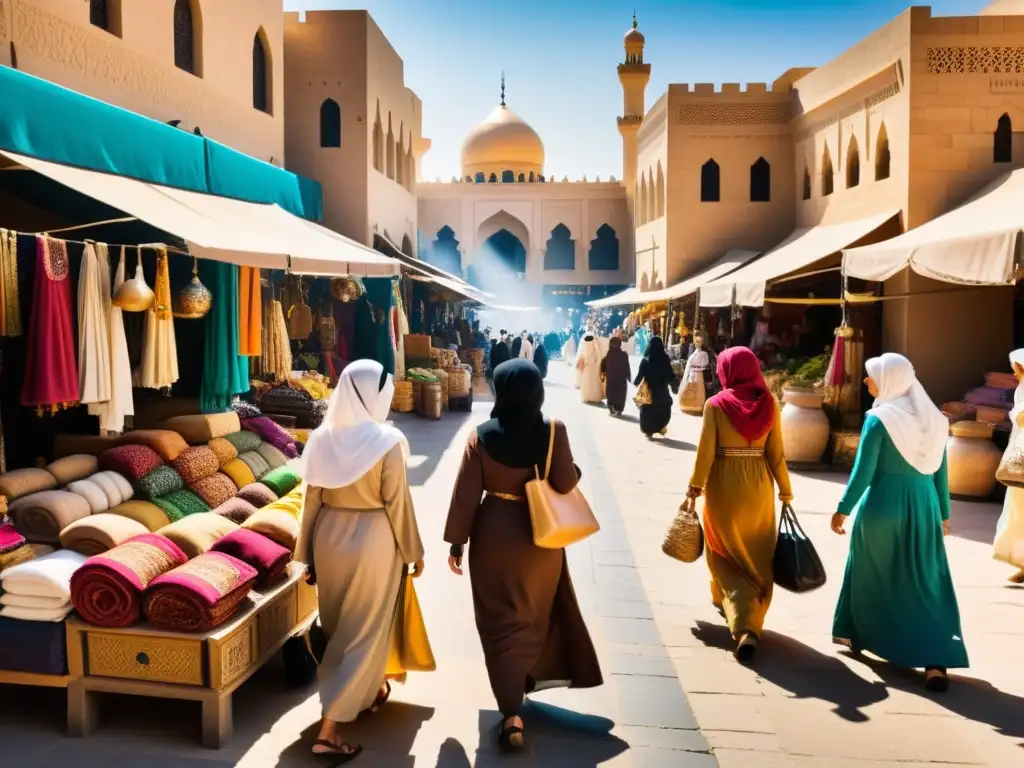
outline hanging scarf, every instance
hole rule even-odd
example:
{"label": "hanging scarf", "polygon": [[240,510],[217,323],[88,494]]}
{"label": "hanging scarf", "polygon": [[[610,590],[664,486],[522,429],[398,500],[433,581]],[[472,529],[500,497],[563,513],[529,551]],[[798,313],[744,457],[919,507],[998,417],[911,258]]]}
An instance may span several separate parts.
{"label": "hanging scarf", "polygon": [[331,398],[322,425],[312,432],[303,451],[304,479],[309,485],[322,488],[343,488],[355,482],[369,471],[396,445],[401,445],[406,459],[409,454],[409,447],[405,437],[397,428],[385,423],[394,391],[394,377],[385,374],[382,364],[371,360],[359,360],[346,367]]}
{"label": "hanging scarf", "polygon": [[[110,388],[110,398],[105,402],[89,405],[89,413],[99,417],[100,429],[110,432],[121,432],[124,428],[126,416],[134,414],[132,383],[132,369],[130,361],[122,309],[112,305],[110,298],[125,282],[125,250],[122,246],[112,291],[108,288],[105,293],[105,307],[109,324]],[[98,243],[96,249],[101,278],[105,274],[109,275],[109,256],[106,244]]]}
{"label": "hanging scarf", "polygon": [[22,332],[20,300],[18,281],[17,250],[17,232],[0,229],[0,335],[8,337],[19,337]]}
{"label": "hanging scarf", "polygon": [[921,474],[932,475],[940,469],[945,453],[945,446],[949,428],[948,420],[933,403],[916,377],[913,366],[907,358],[895,353],[887,353],[867,361],[865,368],[877,387],[878,394],[869,413],[881,421],[894,445],[907,463]]}
{"label": "hanging scarf", "polygon": [[26,368],[21,397],[22,405],[54,410],[76,403],[79,393],[79,382],[75,354],[72,302],[68,251],[66,241],[37,236],[36,241],[36,262],[27,345]]}
{"label": "hanging scarf", "polygon": [[748,347],[732,347],[718,355],[717,374],[723,390],[708,401],[723,412],[731,424],[748,442],[752,443],[766,435],[771,429],[775,416],[775,400],[765,384],[757,358]]}
{"label": "hanging scarf", "polygon": [[237,290],[239,302],[239,354],[248,357],[256,357],[261,354],[262,346],[262,311],[263,307],[261,294],[260,269],[242,266],[238,270],[239,285]]}
{"label": "hanging scarf", "polygon": [[273,374],[278,382],[289,376],[292,369],[292,357],[288,333],[281,302],[275,300],[270,303],[268,314],[267,354],[264,368],[265,372]]}
{"label": "hanging scarf", "polygon": [[239,354],[240,323],[238,266],[226,263],[213,261],[205,264],[208,274],[208,284],[215,298],[211,310],[205,318],[205,338],[204,361],[200,395],[200,408],[203,413],[216,413],[228,410],[235,395],[249,391],[248,358]]}
{"label": "hanging scarf", "polygon": [[172,386],[179,379],[176,342],[171,305],[171,295],[167,249],[161,247],[157,250],[156,269],[156,277],[154,287],[155,300],[151,309],[146,312],[146,326],[144,356],[140,378],[140,386],[145,388],[162,389]]}
{"label": "hanging scarf", "polygon": [[95,243],[88,242],[83,246],[78,286],[78,345],[79,401],[84,404],[106,403],[111,397],[111,368],[110,323],[109,316],[111,305],[109,261],[105,246],[102,259],[98,255]]}

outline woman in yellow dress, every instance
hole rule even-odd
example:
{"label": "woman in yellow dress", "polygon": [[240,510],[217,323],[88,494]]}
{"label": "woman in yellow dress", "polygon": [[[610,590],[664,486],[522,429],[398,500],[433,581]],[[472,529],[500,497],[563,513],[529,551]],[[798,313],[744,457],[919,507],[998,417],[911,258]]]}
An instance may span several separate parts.
{"label": "woman in yellow dress", "polygon": [[783,452],[778,407],[764,382],[756,356],[746,347],[732,347],[718,356],[717,371],[723,390],[708,401],[704,409],[702,430],[689,490],[689,498],[706,497],[703,521],[706,545],[705,555],[711,575],[712,602],[724,615],[737,646],[734,654],[740,662],[753,659],[772,596],[773,579],[772,564],[777,533],[773,481],[779,485],[779,500],[792,501],[791,485]]}

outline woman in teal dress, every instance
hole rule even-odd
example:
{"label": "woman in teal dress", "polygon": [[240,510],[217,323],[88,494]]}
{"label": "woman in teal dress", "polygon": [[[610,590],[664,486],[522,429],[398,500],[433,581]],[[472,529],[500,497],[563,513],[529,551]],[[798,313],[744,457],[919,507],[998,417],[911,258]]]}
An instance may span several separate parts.
{"label": "woman in teal dress", "polygon": [[846,517],[856,511],[843,585],[834,615],[833,638],[856,652],[868,651],[898,666],[924,669],[927,688],[936,692],[948,689],[947,669],[968,667],[958,607],[944,544],[949,528],[950,505],[945,450],[948,423],[917,380],[911,363],[901,355],[888,353],[866,362],[868,377],[865,382],[876,402],[866,417],[856,460],[847,488],[832,519],[833,532],[843,535]]}

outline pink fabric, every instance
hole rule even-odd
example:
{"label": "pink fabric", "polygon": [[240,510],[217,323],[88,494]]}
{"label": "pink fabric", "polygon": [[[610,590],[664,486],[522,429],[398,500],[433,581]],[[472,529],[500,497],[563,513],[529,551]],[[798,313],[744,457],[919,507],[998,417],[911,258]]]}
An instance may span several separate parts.
{"label": "pink fabric", "polygon": [[257,532],[242,528],[220,539],[210,551],[226,553],[254,567],[258,571],[257,587],[265,587],[277,580],[284,571],[292,556],[291,551]]}
{"label": "pink fabric", "polygon": [[845,382],[845,338],[841,335],[836,335],[832,354],[826,374],[826,384],[833,387],[841,387]]}
{"label": "pink fabric", "polygon": [[758,359],[750,349],[745,347],[731,347],[718,356],[717,373],[724,389],[710,399],[709,403],[722,411],[736,430],[749,442],[753,442],[765,436],[772,427],[775,413],[775,402],[763,379]]}
{"label": "pink fabric", "polygon": [[4,554],[20,547],[26,543],[25,537],[19,534],[11,523],[0,525],[0,554]]}
{"label": "pink fabric", "polygon": [[[213,606],[221,599],[246,583],[254,581],[258,575],[256,569],[236,558],[222,552],[208,551],[195,558],[187,564],[157,578],[150,585],[150,590],[162,586],[173,585],[190,591],[209,606]],[[232,583],[220,588],[189,570],[196,570],[203,561],[215,566],[224,565],[235,571],[236,577]]]}

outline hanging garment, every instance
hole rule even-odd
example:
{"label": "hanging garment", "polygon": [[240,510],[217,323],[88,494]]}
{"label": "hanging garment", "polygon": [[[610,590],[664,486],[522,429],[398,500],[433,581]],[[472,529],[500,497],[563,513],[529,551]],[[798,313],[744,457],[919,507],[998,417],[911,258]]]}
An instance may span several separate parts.
{"label": "hanging garment", "polygon": [[281,381],[290,374],[292,367],[292,357],[288,333],[284,318],[283,307],[279,301],[271,301],[268,319],[268,345],[265,372],[274,374],[276,380]]}
{"label": "hanging garment", "polygon": [[211,276],[208,282],[216,299],[205,320],[205,342],[203,371],[200,394],[200,410],[204,413],[215,413],[228,410],[235,395],[247,392],[249,388],[249,360],[239,352],[240,327],[238,266],[223,262],[210,262],[208,266]]}
{"label": "hanging garment", "polygon": [[[109,322],[109,345],[110,395],[107,401],[90,405],[89,413],[99,417],[100,429],[110,432],[123,432],[125,424],[125,416],[134,415],[132,384],[132,371],[122,310],[111,303],[112,294],[108,279],[105,291],[105,316]],[[109,273],[109,253],[106,245],[98,242],[96,249],[101,278]],[[122,246],[113,288],[114,293],[125,282],[125,250]]]}
{"label": "hanging garment", "polygon": [[0,229],[0,335],[10,337],[18,337],[22,334],[20,299],[18,280],[17,251],[17,232]]}
{"label": "hanging garment", "polygon": [[77,402],[79,385],[75,353],[69,261],[66,242],[41,236],[36,238],[36,262],[28,337],[26,367],[21,398],[22,405],[55,409]]}
{"label": "hanging garment", "polygon": [[157,252],[155,288],[155,300],[151,309],[147,311],[144,353],[140,377],[140,386],[145,388],[160,389],[168,388],[178,380],[179,376],[175,333],[171,305],[171,294],[167,250],[161,247]]}
{"label": "hanging garment", "polygon": [[104,246],[102,261],[99,257],[95,244],[88,242],[83,246],[78,286],[78,345],[79,401],[84,404],[94,404],[109,401],[111,394],[111,358],[109,314],[111,303],[109,260]]}
{"label": "hanging garment", "polygon": [[262,350],[262,305],[260,269],[251,267],[240,267],[238,271],[239,337],[239,354],[248,357],[258,357]]}

